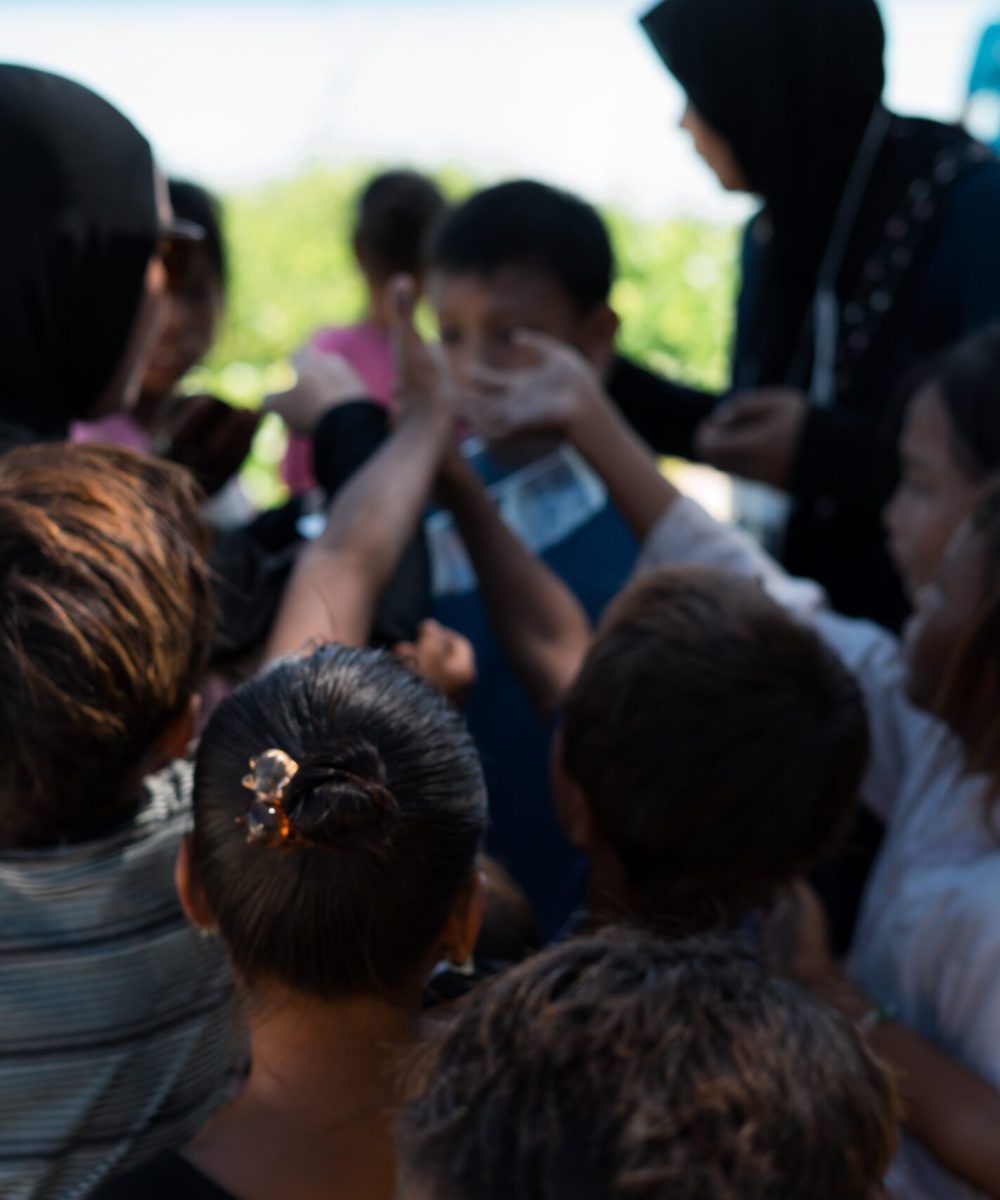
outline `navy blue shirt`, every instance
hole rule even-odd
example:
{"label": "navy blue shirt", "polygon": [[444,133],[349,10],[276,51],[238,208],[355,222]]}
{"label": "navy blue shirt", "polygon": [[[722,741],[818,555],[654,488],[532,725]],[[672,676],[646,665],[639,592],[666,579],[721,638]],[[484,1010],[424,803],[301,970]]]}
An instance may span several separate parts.
{"label": "navy blue shirt", "polygon": [[[547,933],[551,934],[575,904],[579,893],[579,858],[560,831],[552,805],[548,766],[550,731],[511,672],[493,632],[472,579],[442,581],[440,568],[441,542],[432,531],[429,538],[435,567],[435,617],[471,639],[478,659],[478,680],[466,704],[469,725],[481,751],[489,789],[491,822],[487,846],[527,891]],[[574,592],[593,621],[629,578],[639,550],[636,542],[592,475],[576,456],[564,450],[523,471],[507,471],[483,452],[470,460],[493,492],[506,489],[507,502],[521,508],[529,527],[519,530],[547,563]],[[521,503],[530,494],[532,504],[526,515]]]}

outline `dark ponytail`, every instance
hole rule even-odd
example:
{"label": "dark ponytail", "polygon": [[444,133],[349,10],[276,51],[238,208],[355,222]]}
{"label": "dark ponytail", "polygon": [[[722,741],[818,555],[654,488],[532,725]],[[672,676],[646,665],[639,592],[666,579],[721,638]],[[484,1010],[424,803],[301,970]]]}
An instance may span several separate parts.
{"label": "dark ponytail", "polygon": [[[288,658],[242,687],[219,706],[205,730],[197,755],[195,789],[195,844],[202,884],[237,971],[247,983],[272,978],[298,990],[326,997],[355,993],[396,997],[415,982],[473,865],[486,822],[485,792],[478,758],[464,725],[441,696],[389,656],[375,651],[328,646],[307,657]],[[291,764],[275,801],[257,789],[257,800],[244,782],[252,765],[274,749]],[[255,838],[247,823],[248,814],[264,805],[285,836]]]}

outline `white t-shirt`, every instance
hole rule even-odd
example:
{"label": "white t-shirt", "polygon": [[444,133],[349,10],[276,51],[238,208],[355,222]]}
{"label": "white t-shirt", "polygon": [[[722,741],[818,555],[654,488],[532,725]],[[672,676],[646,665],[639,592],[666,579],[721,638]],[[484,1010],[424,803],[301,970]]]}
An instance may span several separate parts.
{"label": "white t-shirt", "polygon": [[[865,893],[847,968],[850,977],[874,999],[895,1009],[901,1022],[1000,1088],[1000,833],[987,825],[983,779],[966,776],[960,747],[943,725],[907,702],[899,640],[875,625],[830,613],[816,584],[791,578],[744,533],[716,521],[690,500],[681,499],[670,508],[646,540],[638,570],[679,563],[712,566],[759,578],[770,595],[795,615],[808,621],[855,675],[865,695],[872,737],[872,760],[862,798],[887,823],[887,833]],[[894,1195],[904,1200],[965,1200],[981,1196],[949,1173],[912,1138],[906,1137],[887,1181]]]}

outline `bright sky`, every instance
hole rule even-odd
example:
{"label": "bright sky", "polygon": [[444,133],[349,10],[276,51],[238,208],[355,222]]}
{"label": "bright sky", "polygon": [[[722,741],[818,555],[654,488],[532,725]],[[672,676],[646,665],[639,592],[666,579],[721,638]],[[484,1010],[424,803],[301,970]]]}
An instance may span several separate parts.
{"label": "bright sky", "polygon": [[[198,0],[0,0],[0,47],[5,58],[57,69],[93,86],[121,106],[150,135],[166,168],[224,188],[293,172],[307,161],[458,164],[484,180],[527,173],[572,187],[596,200],[613,200],[644,216],[688,211],[721,217],[742,214],[745,202],[723,197],[676,127],[681,95],[662,70],[634,22],[647,5],[630,0],[423,0]],[[890,36],[890,100],[898,109],[948,117],[957,115],[978,34],[985,22],[1000,15],[1000,0],[883,0]]]}

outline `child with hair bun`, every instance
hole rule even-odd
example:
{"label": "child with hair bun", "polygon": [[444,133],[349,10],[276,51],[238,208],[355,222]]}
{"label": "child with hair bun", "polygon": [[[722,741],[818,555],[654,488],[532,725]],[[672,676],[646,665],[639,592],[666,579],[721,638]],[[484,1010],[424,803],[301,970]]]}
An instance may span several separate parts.
{"label": "child with hair bun", "polygon": [[311,655],[286,658],[224,700],[205,729],[196,760],[193,831],[183,846],[177,871],[180,896],[193,925],[224,943],[245,1000],[253,1063],[245,1089],[183,1152],[163,1155],[106,1188],[104,1198],[206,1197],[391,1199],[396,1185],[389,1113],[402,1101],[399,1060],[416,1036],[422,986],[439,961],[468,962],[482,917],[484,885],[475,863],[487,816],[480,761],[460,718],[440,695],[386,653],[327,645]]}

